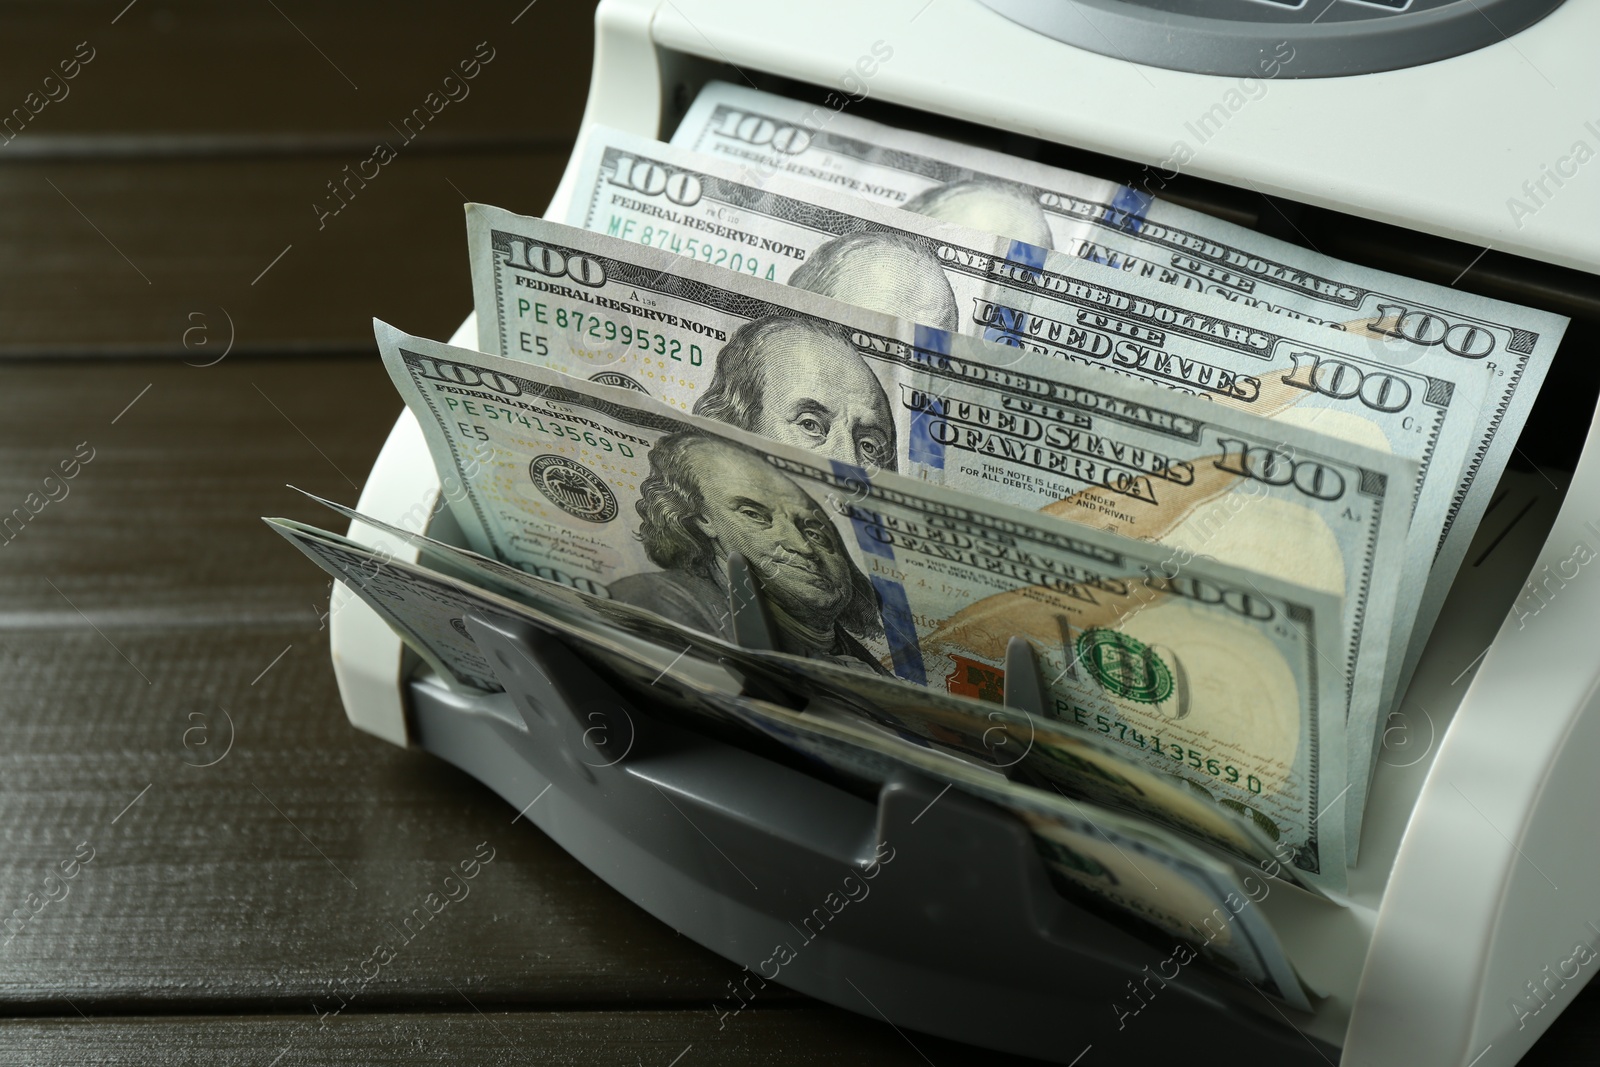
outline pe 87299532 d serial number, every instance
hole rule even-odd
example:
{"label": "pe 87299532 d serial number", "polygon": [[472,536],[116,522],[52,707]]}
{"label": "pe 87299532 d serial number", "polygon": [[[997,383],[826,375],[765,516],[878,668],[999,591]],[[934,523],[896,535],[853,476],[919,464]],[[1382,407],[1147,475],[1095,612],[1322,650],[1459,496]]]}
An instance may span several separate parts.
{"label": "pe 87299532 d serial number", "polygon": [[[703,364],[704,352],[698,344],[691,343],[685,346],[681,340],[587,312],[572,310],[558,305],[553,310],[544,303],[521,299],[517,301],[519,318],[531,316],[536,324],[554,326],[560,330],[571,330],[576,339],[614,343],[619,342],[625,347],[632,347],[678,362],[686,361],[695,367]],[[549,355],[548,338],[523,331],[518,334],[519,348],[524,353],[545,356]]]}

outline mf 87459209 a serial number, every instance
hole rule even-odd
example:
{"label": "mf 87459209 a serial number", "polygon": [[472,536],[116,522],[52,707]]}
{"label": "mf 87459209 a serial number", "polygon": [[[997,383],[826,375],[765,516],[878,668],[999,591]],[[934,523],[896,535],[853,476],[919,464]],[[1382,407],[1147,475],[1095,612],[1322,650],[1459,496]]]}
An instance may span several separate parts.
{"label": "mf 87459209 a serial number", "polygon": [[635,220],[612,215],[605,233],[649,246],[666,250],[711,264],[772,281],[776,280],[776,263],[769,262],[764,266],[755,255],[695,237],[684,238],[681,234],[663,227],[646,224],[639,230]]}

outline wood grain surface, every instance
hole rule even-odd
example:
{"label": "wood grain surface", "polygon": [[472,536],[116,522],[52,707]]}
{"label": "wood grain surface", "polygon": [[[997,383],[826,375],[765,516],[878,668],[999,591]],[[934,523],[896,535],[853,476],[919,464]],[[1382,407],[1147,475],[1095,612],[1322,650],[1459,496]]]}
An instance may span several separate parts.
{"label": "wood grain surface", "polygon": [[[0,42],[0,346],[0,356],[169,354],[196,360],[195,344],[209,336],[213,356],[230,336],[236,353],[370,350],[372,315],[392,318],[415,332],[447,336],[471,307],[461,203],[471,198],[537,214],[559,178],[586,94],[593,4],[564,0],[448,4],[266,0],[227,5],[206,0],[19,1],[6,3]],[[395,156],[374,161],[379,144]]]}
{"label": "wood grain surface", "polygon": [[[332,144],[369,145],[418,105],[485,42],[495,58],[440,113],[440,128],[456,140],[557,144],[570,141],[583,108],[592,44],[592,1],[574,0],[460,0],[447,4],[417,0],[279,0],[233,3],[187,0],[7,0],[0,43],[0,104],[8,110],[32,91],[51,92],[42,82],[85,41],[94,56],[12,143],[0,146],[0,157],[116,152],[145,157],[180,148],[218,151],[250,145],[303,152]],[[518,99],[517,86],[539,93]]]}
{"label": "wood grain surface", "polygon": [[[0,403],[0,627],[95,625],[200,625],[219,620],[251,624],[313,621],[326,606],[327,584],[260,521],[262,514],[283,514],[325,523],[333,516],[285,487],[288,482],[352,505],[401,404],[376,357],[250,359],[232,356],[213,366],[188,366],[178,361],[55,362],[5,366]],[[85,444],[93,456],[71,480],[60,479],[59,463],[71,462]],[[52,501],[45,480],[54,474],[59,486]]]}
{"label": "wood grain surface", "polygon": [[417,333],[448,336],[472,307],[462,203],[475,199],[535,214],[543,211],[569,153],[560,148],[399,156],[341,202],[325,187],[370,153],[305,158],[289,156],[175,160],[34,162],[0,166],[0,300],[0,356],[169,355],[201,364],[217,357],[229,344],[237,355],[367,351],[372,345],[371,319],[378,315]]}
{"label": "wood grain surface", "polygon": [[507,1013],[476,1009],[457,995],[451,1014],[362,1015],[351,1011],[321,1022],[310,1018],[136,1018],[27,1020],[0,1024],[0,1061],[40,1065],[142,1064],[157,1067],[243,1063],[292,1067],[392,1067],[445,1063],[469,1065],[541,1065],[646,1064],[652,1067],[702,1067],[772,1065],[860,1067],[963,1067],[1021,1067],[1034,1061],[979,1050],[920,1034],[908,1035],[839,1010],[814,1008],[747,1013],[720,1030],[710,1013],[678,1011]]}
{"label": "wood grain surface", "polygon": [[[327,656],[326,635],[308,616],[306,625],[34,630],[7,634],[0,649],[0,715],[9,741],[0,752],[0,893],[8,914],[32,892],[60,897],[0,934],[0,1003],[15,1011],[61,1010],[63,996],[85,1011],[249,1010],[303,1012],[341,992],[367,1010],[440,1004],[457,987],[483,1006],[688,1002],[704,1010],[739,969],[681,938],[602,884],[484,787],[430,755],[395,748],[353,730],[345,723]],[[398,956],[375,980],[361,982],[362,964],[382,942]],[[429,893],[460,895],[423,924],[412,918]],[[85,841],[93,858],[69,881],[58,869]],[[493,856],[466,882],[456,868]]]}

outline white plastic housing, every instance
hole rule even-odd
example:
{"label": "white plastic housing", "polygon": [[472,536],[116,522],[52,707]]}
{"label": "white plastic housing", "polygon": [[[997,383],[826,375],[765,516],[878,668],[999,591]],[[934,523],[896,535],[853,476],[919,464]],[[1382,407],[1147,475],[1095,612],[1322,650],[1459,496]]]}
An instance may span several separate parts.
{"label": "white plastic housing", "polygon": [[[1592,429],[1567,494],[1530,476],[1507,476],[1508,493],[1530,507],[1489,552],[1475,544],[1405,701],[1375,781],[1348,908],[1282,889],[1263,902],[1306,978],[1326,999],[1295,1025],[1343,1047],[1346,1065],[1499,1065],[1515,1063],[1596,969],[1574,946],[1599,946],[1600,851],[1589,846],[1586,824],[1598,805],[1600,584],[1583,571],[1531,619],[1502,614],[1533,566],[1571,569],[1576,545],[1600,554],[1600,446]],[[1592,272],[1600,272],[1600,173],[1572,177],[1528,213],[1513,213],[1508,202],[1582,140],[1600,149],[1600,67],[1586,53],[1600,34],[1600,4],[1573,1],[1513,40],[1443,62],[1384,74],[1270,83],[1200,149],[1185,169],[1202,177]],[[1184,125],[1237,81],[1138,66],[1069,47],[1022,29],[970,0],[912,0],[894,7],[828,0],[788,6],[720,0],[604,0],[597,14],[596,55],[585,121],[659,136],[662,96],[691,57],[833,87],[878,40],[895,49],[867,86],[872,97],[1154,165],[1194,136]],[[408,741],[402,680],[410,664],[393,632],[341,586],[336,588],[330,641],[341,693],[353,724],[399,745]],[[411,528],[441,491],[416,421],[404,413],[384,446],[359,503],[362,511]],[[357,523],[350,536],[407,558],[404,550]],[[1508,514],[1491,512],[1481,543],[1497,539]],[[471,317],[450,341],[475,348]],[[564,178],[551,208],[559,212],[571,191]],[[1539,536],[1558,502],[1561,510],[1548,539]]]}

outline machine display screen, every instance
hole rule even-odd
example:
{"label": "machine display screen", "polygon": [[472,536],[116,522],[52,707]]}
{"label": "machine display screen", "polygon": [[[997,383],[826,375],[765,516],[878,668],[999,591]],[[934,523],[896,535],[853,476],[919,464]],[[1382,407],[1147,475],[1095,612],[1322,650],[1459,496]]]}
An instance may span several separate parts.
{"label": "machine display screen", "polygon": [[1204,74],[1258,76],[1262,57],[1292,54],[1293,62],[1278,64],[1273,77],[1309,78],[1373,73],[1436,61],[1497,43],[1535,23],[1565,0],[1210,0],[1199,6],[1188,0],[1059,0],[1045,5],[1027,0],[980,0],[987,6],[1024,26],[1068,44],[1137,63]]}

